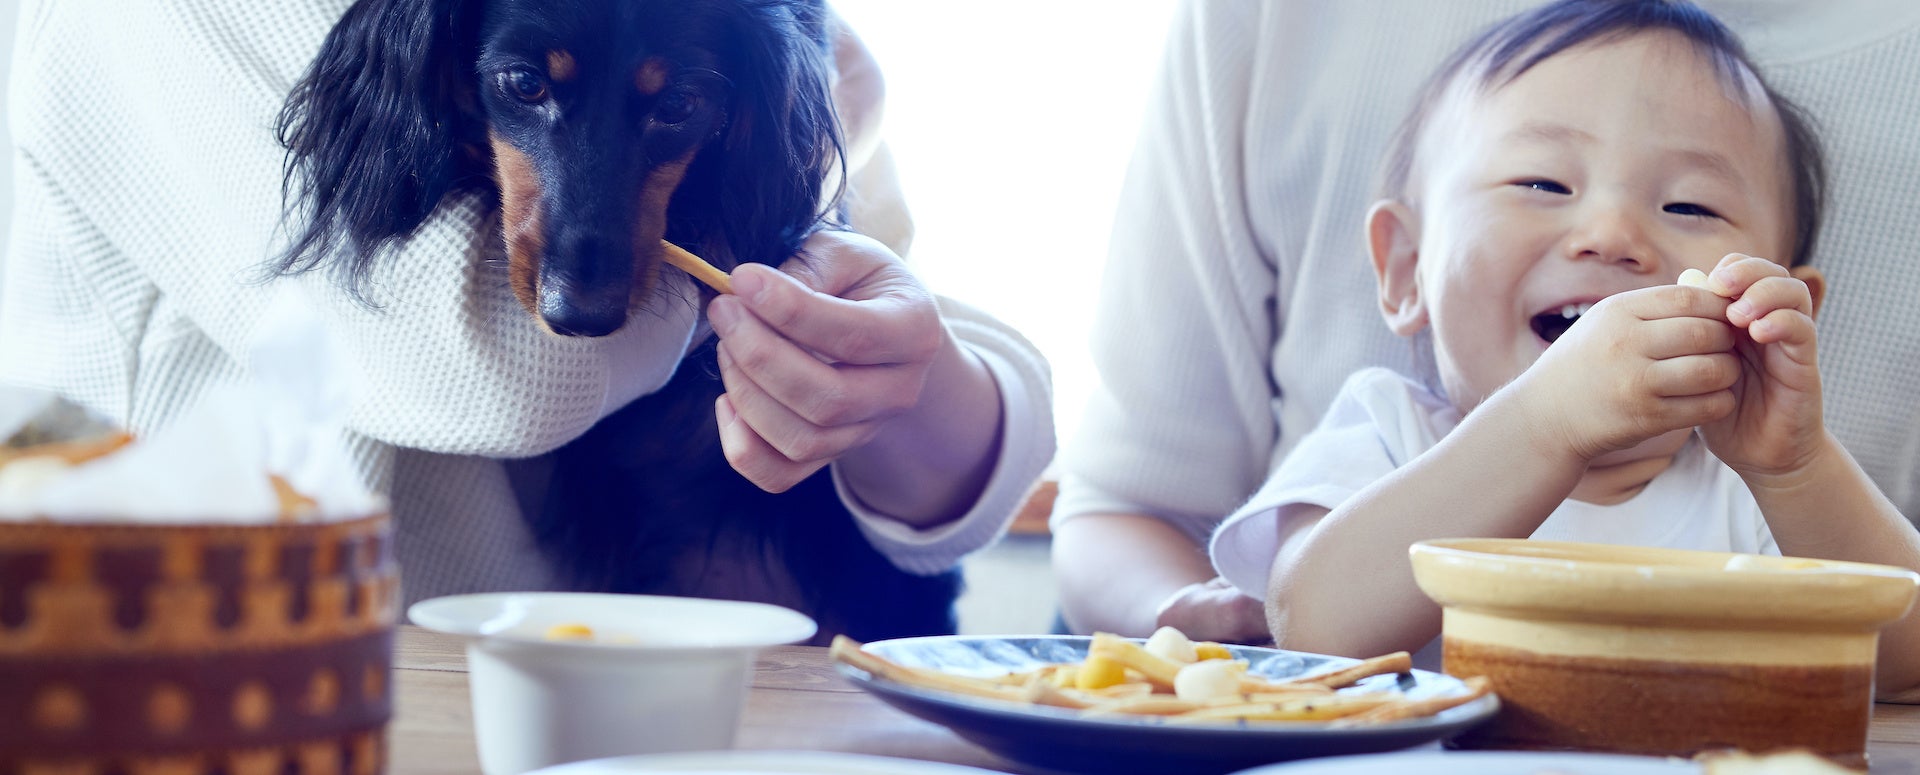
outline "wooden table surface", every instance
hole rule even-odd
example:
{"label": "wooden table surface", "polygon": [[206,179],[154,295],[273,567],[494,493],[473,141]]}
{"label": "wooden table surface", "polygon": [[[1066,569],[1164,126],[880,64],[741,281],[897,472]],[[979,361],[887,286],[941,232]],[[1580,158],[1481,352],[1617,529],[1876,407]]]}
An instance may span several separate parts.
{"label": "wooden table surface", "polygon": [[[768,649],[757,662],[735,745],[742,749],[792,749],[846,752],[947,762],[1024,775],[1037,772],[998,757],[941,727],[902,713],[850,684],[832,667],[825,648],[790,646]],[[473,775],[479,772],[468,692],[464,646],[459,638],[402,625],[395,657],[396,713],[389,730],[392,775]],[[1920,775],[1920,706],[1877,705],[1869,734],[1872,772]]]}

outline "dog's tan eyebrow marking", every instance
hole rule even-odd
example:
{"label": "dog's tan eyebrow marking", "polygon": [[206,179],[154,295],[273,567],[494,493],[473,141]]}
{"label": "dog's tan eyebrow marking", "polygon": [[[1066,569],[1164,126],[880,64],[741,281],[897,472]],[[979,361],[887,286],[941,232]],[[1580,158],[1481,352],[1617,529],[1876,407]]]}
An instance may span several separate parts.
{"label": "dog's tan eyebrow marking", "polygon": [[635,85],[641,94],[651,96],[660,93],[666,86],[669,78],[670,66],[663,58],[649,58],[642,63],[635,73]]}
{"label": "dog's tan eyebrow marking", "polygon": [[577,74],[577,64],[573,56],[567,51],[563,49],[555,49],[547,53],[548,76],[555,82],[565,82],[570,80]]}

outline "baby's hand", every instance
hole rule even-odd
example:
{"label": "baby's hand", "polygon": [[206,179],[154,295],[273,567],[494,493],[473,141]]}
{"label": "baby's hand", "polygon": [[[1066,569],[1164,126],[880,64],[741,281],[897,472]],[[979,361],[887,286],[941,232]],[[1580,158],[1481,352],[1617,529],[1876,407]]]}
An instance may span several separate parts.
{"label": "baby's hand", "polygon": [[1737,406],[1729,416],[1700,426],[1709,448],[1724,462],[1744,475],[1772,476],[1797,470],[1816,449],[1824,436],[1811,290],[1776,262],[1735,253],[1724,257],[1709,277],[1708,290],[1733,301],[1726,309],[1726,321],[1747,333],[1735,339],[1741,377],[1732,389]]}
{"label": "baby's hand", "polygon": [[1267,627],[1263,602],[1259,599],[1245,595],[1224,579],[1217,577],[1209,581],[1189,585],[1179,590],[1160,604],[1156,626],[1172,626],[1195,639],[1234,643],[1257,643],[1271,641],[1271,635]]}
{"label": "baby's hand", "polygon": [[1546,443],[1563,447],[1585,462],[1669,432],[1689,428],[1727,416],[1736,403],[1729,391],[1741,372],[1733,354],[1735,331],[1724,322],[1726,301],[1710,293],[1674,286],[1658,286],[1616,294],[1600,301],[1542,355],[1513,385],[1532,426],[1554,435]]}

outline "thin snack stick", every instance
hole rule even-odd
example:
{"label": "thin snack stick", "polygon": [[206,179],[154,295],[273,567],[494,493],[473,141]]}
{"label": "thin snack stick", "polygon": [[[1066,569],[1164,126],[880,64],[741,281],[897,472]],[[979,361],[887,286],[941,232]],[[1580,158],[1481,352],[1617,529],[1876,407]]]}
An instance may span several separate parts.
{"label": "thin snack stick", "polygon": [[1011,686],[1025,686],[1035,679],[1051,679],[1052,675],[1061,666],[1056,664],[1049,664],[1036,669],[1022,672],[1011,672],[998,676],[980,679],[993,683]]}
{"label": "thin snack stick", "polygon": [[1176,676],[1182,665],[1158,656],[1147,651],[1139,645],[1108,633],[1095,633],[1089,650],[1090,654],[1104,654],[1125,666],[1141,673],[1147,680],[1158,688],[1171,690]]}
{"label": "thin snack stick", "polygon": [[699,257],[672,243],[662,240],[665,261],[670,264],[686,272],[721,294],[732,294],[732,289],[729,275],[719,270]]}
{"label": "thin snack stick", "polygon": [[1242,695],[1252,702],[1281,702],[1330,696],[1336,693],[1332,690],[1315,685],[1308,688],[1293,690],[1284,687],[1273,690],[1247,692]]}
{"label": "thin snack stick", "polygon": [[279,502],[279,519],[283,522],[295,521],[317,508],[317,501],[299,492],[284,478],[276,474],[269,474],[269,482]]}
{"label": "thin snack stick", "polygon": [[1321,708],[1315,707],[1305,708],[1281,706],[1269,703],[1249,703],[1245,704],[1212,707],[1168,717],[1168,723],[1187,724],[1216,724],[1226,722],[1295,723],[1320,722],[1365,712],[1364,707],[1354,708],[1337,707]]}
{"label": "thin snack stick", "polygon": [[1401,702],[1401,698],[1392,692],[1354,695],[1336,695],[1308,698],[1295,698],[1274,702],[1219,706],[1201,709],[1181,717],[1190,720],[1308,721],[1322,721],[1358,715]]}
{"label": "thin snack stick", "polygon": [[1368,712],[1342,720],[1342,725],[1383,723],[1436,714],[1447,709],[1468,703],[1485,695],[1490,691],[1490,680],[1483,676],[1476,676],[1463,681],[1469,691],[1465,694],[1428,698],[1422,700],[1399,702],[1377,708]]}
{"label": "thin snack stick", "polygon": [[1263,695],[1318,695],[1331,694],[1335,690],[1316,683],[1294,683],[1278,682],[1258,676],[1244,675],[1240,678],[1239,689],[1242,694],[1258,696]]}
{"label": "thin snack stick", "polygon": [[22,448],[0,448],[0,465],[4,465],[14,460],[32,457],[49,457],[58,459],[68,465],[78,465],[111,454],[132,441],[134,437],[123,432],[117,432],[97,438],[83,440],[45,443]]}
{"label": "thin snack stick", "polygon": [[1035,676],[1035,678],[1025,685],[1023,699],[1033,704],[1079,710],[1091,707],[1095,704],[1069,694],[1056,687],[1045,676]]}
{"label": "thin snack stick", "polygon": [[1152,684],[1143,681],[1124,683],[1102,688],[1085,690],[1077,689],[1073,690],[1076,694],[1084,696],[1105,699],[1140,696],[1154,694],[1154,688]]}
{"label": "thin snack stick", "polygon": [[1401,651],[1365,660],[1352,666],[1290,680],[1295,684],[1315,684],[1334,689],[1352,685],[1363,679],[1376,675],[1409,672],[1412,668],[1409,652]]}
{"label": "thin snack stick", "polygon": [[1203,707],[1197,703],[1177,698],[1169,695],[1146,695],[1142,696],[1121,698],[1101,703],[1085,709],[1084,715],[1089,716],[1124,715],[1173,715],[1191,712]]}
{"label": "thin snack stick", "polygon": [[878,677],[917,688],[934,689],[972,696],[1016,702],[1023,700],[1023,689],[998,685],[987,681],[901,665],[863,650],[857,641],[842,635],[834,638],[829,652],[833,658]]}

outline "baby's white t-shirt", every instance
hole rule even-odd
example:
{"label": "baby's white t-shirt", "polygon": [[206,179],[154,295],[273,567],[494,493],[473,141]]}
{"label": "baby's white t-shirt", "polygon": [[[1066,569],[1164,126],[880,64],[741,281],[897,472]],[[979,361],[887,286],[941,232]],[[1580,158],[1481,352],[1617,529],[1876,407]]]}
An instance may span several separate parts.
{"label": "baby's white t-shirt", "polygon": [[[1265,598],[1283,522],[1302,505],[1332,509],[1377,480],[1431,448],[1460,422],[1461,414],[1440,395],[1390,369],[1364,368],[1350,376],[1319,425],[1287,455],[1261,488],[1214,532],[1209,549],[1216,571],[1247,595]],[[1673,465],[1630,500],[1612,506],[1565,500],[1531,536],[1537,539],[1778,555],[1779,550],[1752,495],[1738,475],[1709,453],[1696,435],[1677,453]],[[1406,562],[1404,555],[1382,561]]]}

